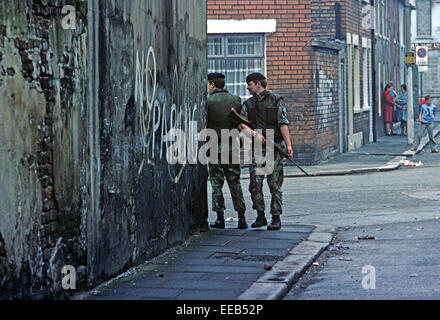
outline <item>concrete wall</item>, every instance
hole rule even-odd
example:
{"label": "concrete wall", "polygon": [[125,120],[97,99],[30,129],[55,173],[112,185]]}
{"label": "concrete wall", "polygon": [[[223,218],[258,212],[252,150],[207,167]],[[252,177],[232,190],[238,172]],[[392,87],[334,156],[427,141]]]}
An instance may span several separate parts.
{"label": "concrete wall", "polygon": [[0,5],[0,78],[0,231],[3,248],[1,252],[0,295],[31,296],[39,297],[49,295],[59,290],[60,285],[61,267],[73,263],[78,267],[85,265],[86,241],[81,236],[81,217],[86,214],[87,192],[87,125],[86,85],[87,77],[87,34],[85,17],[83,13],[87,13],[87,3],[75,3],[78,9],[76,30],[66,31],[61,28],[61,9],[58,3],[46,1],[28,1],[2,1]]}
{"label": "concrete wall", "polygon": [[67,31],[61,27],[63,1],[49,0],[7,1],[0,2],[0,297],[47,297],[68,294],[61,287],[61,269],[65,264],[76,267],[79,289],[90,287],[156,255],[183,240],[206,223],[206,168],[198,164],[168,165],[165,151],[170,144],[163,137],[172,127],[185,129],[193,119],[201,130],[206,125],[205,101],[206,51],[206,6],[204,0],[126,1],[69,1],[76,8],[76,29]]}

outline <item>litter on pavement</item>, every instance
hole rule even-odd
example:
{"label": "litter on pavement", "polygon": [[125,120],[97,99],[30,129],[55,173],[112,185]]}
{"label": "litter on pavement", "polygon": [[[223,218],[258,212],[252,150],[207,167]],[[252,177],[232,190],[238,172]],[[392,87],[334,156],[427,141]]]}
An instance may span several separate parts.
{"label": "litter on pavement", "polygon": [[349,247],[346,247],[341,244],[337,243],[339,244],[335,244],[331,246],[328,250],[331,251],[340,251],[349,249]]}
{"label": "litter on pavement", "polygon": [[420,161],[416,163],[408,160],[402,160],[400,161],[400,165],[401,165],[409,167],[416,167],[423,166],[423,163]]}
{"label": "litter on pavement", "polygon": [[364,236],[358,236],[357,239],[360,240],[374,240],[375,238],[374,236],[369,234],[370,235]]}

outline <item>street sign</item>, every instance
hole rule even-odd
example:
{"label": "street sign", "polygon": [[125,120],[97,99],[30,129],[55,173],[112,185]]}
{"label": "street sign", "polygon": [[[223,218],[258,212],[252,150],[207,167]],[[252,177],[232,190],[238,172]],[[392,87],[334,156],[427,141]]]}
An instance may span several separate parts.
{"label": "street sign", "polygon": [[414,52],[407,52],[405,55],[405,63],[407,66],[411,66],[415,65],[416,61],[415,60],[415,56]]}
{"label": "street sign", "polygon": [[419,66],[427,66],[428,64],[428,48],[424,46],[420,46],[416,47],[416,64]]}
{"label": "street sign", "polygon": [[428,66],[419,66],[418,69],[419,72],[422,73],[427,72],[428,70]]}

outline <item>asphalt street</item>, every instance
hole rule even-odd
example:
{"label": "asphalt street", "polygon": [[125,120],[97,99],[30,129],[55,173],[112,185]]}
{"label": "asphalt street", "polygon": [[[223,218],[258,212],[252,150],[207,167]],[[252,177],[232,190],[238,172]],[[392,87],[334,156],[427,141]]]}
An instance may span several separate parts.
{"label": "asphalt street", "polygon": [[[214,300],[219,299],[234,300],[325,299],[439,299],[437,274],[440,270],[440,261],[437,248],[439,238],[440,214],[438,207],[440,196],[440,155],[423,150],[409,160],[424,164],[417,167],[398,166],[407,157],[402,156],[409,148],[405,137],[393,136],[383,138],[356,151],[339,155],[314,167],[308,166],[309,171],[330,173],[330,175],[305,177],[293,174],[296,168],[286,167],[286,176],[283,187],[284,211],[281,218],[283,226],[280,231],[266,231],[266,228],[237,230],[237,221],[228,188],[224,186],[226,228],[193,235],[183,245],[173,248],[156,258],[130,270],[93,290],[75,298],[95,300],[148,299],[183,300]],[[246,215],[250,225],[256,217],[248,191],[249,181],[244,175],[242,183],[247,208]],[[270,205],[270,194],[266,182],[264,188],[266,206]],[[217,217],[210,209],[209,221],[213,222]],[[269,208],[265,212],[270,220]]]}
{"label": "asphalt street", "polygon": [[[421,152],[408,160],[424,165],[417,167],[401,166],[398,170],[349,175],[285,178],[283,187],[284,211],[282,218],[283,223],[332,225],[337,228],[337,233],[331,245],[308,270],[285,297],[284,300],[304,299],[440,299],[440,292],[438,275],[440,271],[440,256],[438,252],[440,217],[440,156],[431,152],[427,145]],[[316,169],[346,167],[348,162],[351,168],[368,164],[374,166],[387,163],[409,148],[404,136],[381,137],[380,145],[383,149],[377,154],[369,154],[368,146],[357,152],[345,155],[351,159],[341,159],[340,156],[320,165]],[[249,180],[243,178],[242,183],[248,207],[247,215],[250,224],[257,214],[250,207],[250,197],[247,191]],[[363,289],[362,282],[364,277],[375,275],[375,289]],[[231,210],[231,201],[226,191],[226,216],[234,217],[236,213]],[[270,194],[265,182],[264,189],[266,204],[270,204]],[[286,168],[286,172],[294,172],[299,170],[291,167]],[[369,240],[357,240],[368,235],[374,238]],[[376,152],[378,144],[370,144]],[[313,171],[314,167],[310,166],[306,170]],[[215,218],[211,213],[210,222]]]}
{"label": "asphalt street", "polygon": [[[285,215],[285,220],[307,223],[325,223],[338,227],[338,232],[331,245],[293,287],[291,291],[285,296],[284,300],[305,299],[379,299],[440,299],[439,279],[440,265],[440,255],[438,250],[440,223],[440,155],[431,153],[429,147],[410,160],[415,162],[422,161],[423,167],[403,167],[394,171],[352,176],[324,177],[296,180],[297,189],[291,182],[287,182],[286,193],[292,195],[285,197],[288,207],[294,209]],[[372,288],[370,279],[376,284]],[[372,239],[360,240],[368,237]]]}

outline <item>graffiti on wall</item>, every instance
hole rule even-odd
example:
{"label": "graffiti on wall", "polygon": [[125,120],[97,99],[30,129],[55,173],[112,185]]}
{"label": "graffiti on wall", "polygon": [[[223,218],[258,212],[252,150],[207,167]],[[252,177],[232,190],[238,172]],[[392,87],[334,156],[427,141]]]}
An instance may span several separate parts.
{"label": "graffiti on wall", "polygon": [[[197,122],[196,113],[199,109],[197,102],[193,105],[189,103],[186,96],[189,92],[188,75],[180,75],[177,64],[174,69],[171,93],[172,101],[161,103],[158,98],[158,92],[160,88],[157,82],[157,62],[154,48],[150,47],[146,53],[137,51],[136,55],[135,104],[140,107],[140,126],[143,149],[143,159],[138,170],[139,175],[142,171],[145,165],[155,165],[158,161],[162,161],[165,155],[166,159],[174,158],[168,153],[172,152],[181,153],[176,157],[186,159],[186,161],[181,161],[177,164],[168,161],[168,172],[171,179],[177,184],[188,164],[196,164],[197,158]],[[170,148],[177,138],[184,148]],[[179,102],[179,90],[185,95]]]}

